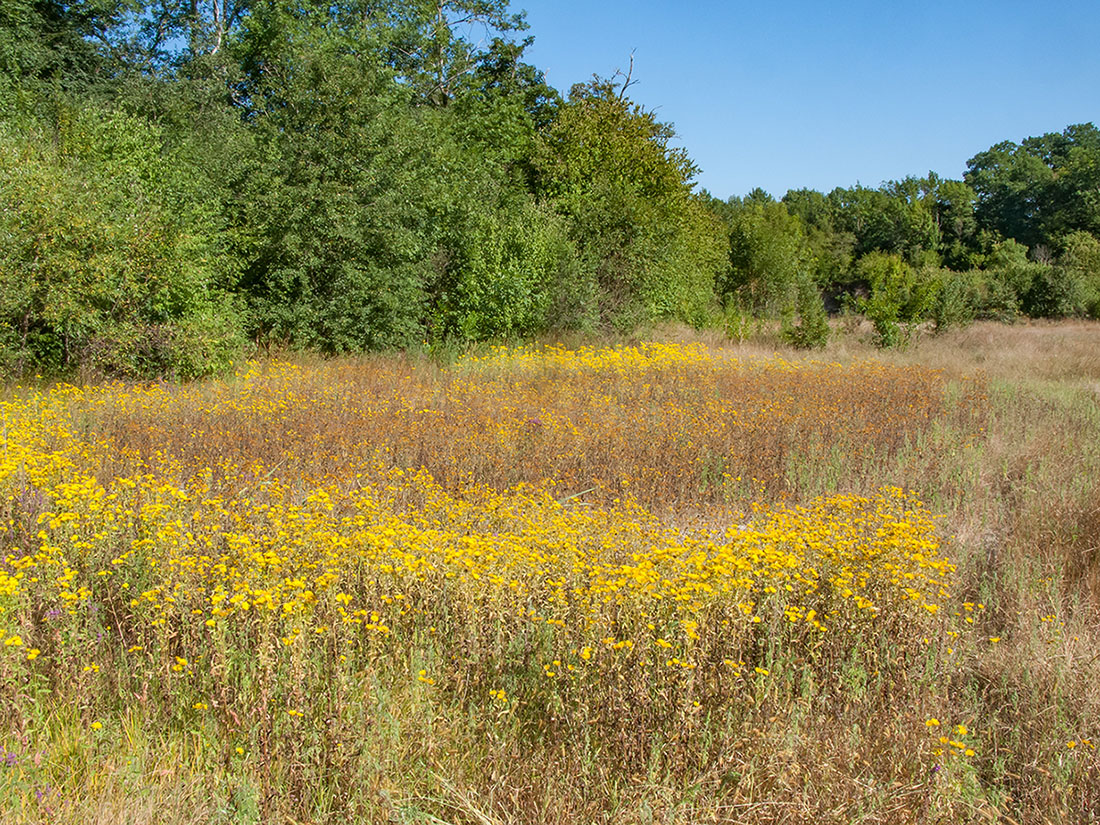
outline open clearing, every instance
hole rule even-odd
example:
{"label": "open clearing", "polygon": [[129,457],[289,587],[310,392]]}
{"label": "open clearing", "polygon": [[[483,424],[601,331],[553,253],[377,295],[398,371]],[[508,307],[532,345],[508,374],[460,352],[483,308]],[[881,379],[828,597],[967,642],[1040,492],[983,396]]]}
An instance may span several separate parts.
{"label": "open clearing", "polygon": [[249,363],[227,378],[179,386],[118,384],[7,389],[0,404],[0,820],[16,822],[806,822],[1098,822],[1100,810],[1100,324],[977,325],[886,355],[848,336],[811,359],[671,332],[652,345],[501,348],[442,367],[411,356]]}

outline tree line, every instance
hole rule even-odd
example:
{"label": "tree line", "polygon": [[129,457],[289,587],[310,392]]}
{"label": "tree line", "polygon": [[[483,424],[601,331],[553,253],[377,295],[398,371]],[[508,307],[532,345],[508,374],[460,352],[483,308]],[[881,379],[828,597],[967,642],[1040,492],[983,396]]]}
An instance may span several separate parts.
{"label": "tree line", "polygon": [[1090,122],[1016,143],[1004,141],[970,158],[962,180],[944,179],[933,173],[885,183],[877,188],[838,188],[827,194],[805,189],[788,191],[779,202],[761,190],[712,205],[731,226],[731,279],[721,292],[739,311],[811,318],[810,338],[798,327],[786,327],[793,342],[821,343],[828,330],[821,326],[817,294],[830,309],[846,308],[863,313],[874,324],[880,344],[897,345],[920,323],[943,329],[980,318],[1008,321],[1021,316],[1051,318],[1100,316],[1100,131]]}
{"label": "tree line", "polygon": [[899,343],[912,325],[931,320],[938,328],[978,317],[1100,315],[1100,133],[1090,124],[979,153],[961,181],[909,178],[874,189],[788,192],[779,202],[760,191],[724,202],[696,189],[697,168],[668,125],[629,98],[630,77],[596,78],[561,95],[523,55],[531,42],[524,17],[502,0],[7,0],[0,9],[0,373],[63,372],[85,366],[105,375],[194,377],[223,369],[248,346],[298,347],[340,353],[450,341],[516,338],[567,329],[629,329],[661,319],[736,327],[750,317],[777,317],[792,344],[818,346],[828,334],[827,312],[847,307],[873,319],[883,344]]}

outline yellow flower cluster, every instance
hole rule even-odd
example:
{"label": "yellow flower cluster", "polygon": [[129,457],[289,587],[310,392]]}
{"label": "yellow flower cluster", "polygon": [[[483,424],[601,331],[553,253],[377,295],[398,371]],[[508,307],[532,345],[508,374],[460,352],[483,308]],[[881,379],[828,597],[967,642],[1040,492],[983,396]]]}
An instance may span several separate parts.
{"label": "yellow flower cluster", "polygon": [[[358,478],[364,486],[344,492],[334,487],[296,495],[294,486],[268,478],[262,498],[217,499],[201,475],[182,488],[150,475],[112,479],[107,486],[78,473],[41,490],[49,504],[37,517],[36,549],[23,553],[6,541],[5,604],[16,604],[27,590],[71,614],[95,595],[146,616],[153,627],[181,614],[209,627],[257,609],[285,617],[310,615],[323,598],[341,623],[387,636],[395,615],[405,613],[408,593],[424,582],[459,588],[473,612],[486,605],[527,614],[533,621],[584,628],[603,612],[629,605],[641,616],[661,615],[676,621],[684,640],[699,639],[699,614],[733,605],[730,617],[744,623],[777,618],[826,631],[835,617],[877,613],[881,609],[934,608],[945,595],[953,566],[938,554],[932,520],[918,503],[898,490],[889,488],[870,498],[842,495],[820,499],[809,507],[781,508],[723,532],[674,529],[639,507],[627,505],[612,509],[569,507],[543,490],[521,487],[501,492],[475,486],[457,495],[446,492],[426,474],[379,468]],[[171,669],[185,670],[188,660],[176,656]]]}
{"label": "yellow flower cluster", "polygon": [[[118,655],[155,668],[178,688],[186,711],[213,709],[209,685],[228,649],[266,650],[299,668],[307,654],[347,667],[365,661],[394,661],[423,686],[456,689],[477,679],[463,668],[496,668],[485,677],[502,678],[513,655],[544,685],[572,684],[611,668],[664,674],[670,679],[766,680],[776,673],[775,649],[812,662],[878,622],[930,624],[948,595],[954,566],[939,553],[933,518],[918,500],[898,489],[815,497],[803,505],[762,505],[733,521],[725,510],[692,525],[631,497],[630,482],[668,472],[645,453],[631,471],[613,470],[621,485],[599,502],[584,502],[571,490],[606,483],[581,471],[601,466],[629,434],[620,421],[611,441],[599,429],[597,397],[581,417],[543,413],[543,389],[474,376],[479,367],[572,372],[578,382],[602,371],[644,379],[658,425],[689,458],[708,429],[747,432],[762,446],[784,400],[731,415],[728,399],[679,370],[701,369],[718,378],[745,368],[698,347],[647,346],[604,350],[497,350],[488,361],[461,363],[433,400],[421,391],[415,404],[397,400],[420,379],[395,368],[366,393],[338,375],[286,364],[248,365],[229,381],[186,387],[108,385],[24,393],[0,405],[0,637],[26,668],[71,667],[75,678],[94,679]],[[480,455],[508,456],[511,442],[550,429],[556,449],[542,469],[565,466],[566,476],[508,483]],[[458,440],[463,427],[474,432],[460,449],[444,438],[425,441],[467,469],[438,477],[399,434],[433,427]],[[840,387],[843,368],[776,363],[753,366],[765,387],[792,387],[782,375],[805,369]],[[291,719],[306,711],[291,683],[284,698]],[[508,680],[492,682],[498,703],[520,688]],[[350,409],[377,426],[353,431]],[[684,475],[677,488],[696,496],[701,487]],[[331,415],[329,424],[306,434],[309,419]],[[483,390],[494,404],[474,404]]]}
{"label": "yellow flower cluster", "polygon": [[582,347],[574,351],[561,346],[523,346],[517,347],[493,346],[485,356],[466,356],[458,362],[458,367],[475,370],[495,369],[509,373],[550,371],[576,374],[610,372],[631,375],[650,370],[666,368],[675,365],[701,365],[714,363],[715,356],[702,345],[681,345],[662,343],[643,343],[637,346],[615,347]]}
{"label": "yellow flower cluster", "polygon": [[[268,473],[312,488],[333,482],[345,487],[364,465],[425,469],[449,491],[459,490],[476,480],[502,490],[522,482],[607,505],[629,495],[653,511],[690,507],[742,510],[754,499],[783,497],[807,483],[814,494],[845,489],[872,490],[869,478],[931,433],[933,422],[944,415],[945,379],[933,370],[865,362],[848,366],[811,362],[795,364],[778,359],[741,361],[702,347],[651,344],[636,347],[568,350],[559,348],[499,350],[480,360],[469,358],[447,372],[394,360],[325,363],[306,368],[281,362],[247,365],[229,380],[184,386],[61,388],[38,400],[36,425],[51,445],[69,436],[57,431],[77,422],[80,466],[95,467],[98,480],[143,473],[181,480],[209,471],[220,495],[236,496],[248,483],[262,491]],[[953,412],[983,409],[979,392],[972,392]]]}

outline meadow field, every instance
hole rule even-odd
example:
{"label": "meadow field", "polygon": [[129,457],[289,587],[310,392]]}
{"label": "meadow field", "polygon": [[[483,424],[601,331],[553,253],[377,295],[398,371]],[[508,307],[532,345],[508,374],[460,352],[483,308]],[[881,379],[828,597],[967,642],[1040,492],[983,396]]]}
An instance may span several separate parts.
{"label": "meadow field", "polygon": [[444,362],[415,354],[247,362],[228,377],[185,384],[24,385],[0,392],[0,822],[57,823],[1040,823],[1100,823],[1100,323],[977,325],[885,354],[847,334],[814,356],[668,329],[651,343],[498,347]]}

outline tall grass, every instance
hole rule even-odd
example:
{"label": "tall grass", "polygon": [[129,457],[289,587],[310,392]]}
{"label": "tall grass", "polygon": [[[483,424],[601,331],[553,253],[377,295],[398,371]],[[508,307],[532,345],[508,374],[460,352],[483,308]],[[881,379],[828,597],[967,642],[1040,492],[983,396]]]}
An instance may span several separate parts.
{"label": "tall grass", "polygon": [[441,367],[409,357],[250,365],[228,380],[192,384],[12,390],[3,405],[0,697],[0,816],[13,821],[734,822],[1092,822],[1099,814],[1100,438],[1094,325],[1016,328],[977,327],[885,357],[843,338],[815,361],[693,341],[631,347],[501,349]]}

